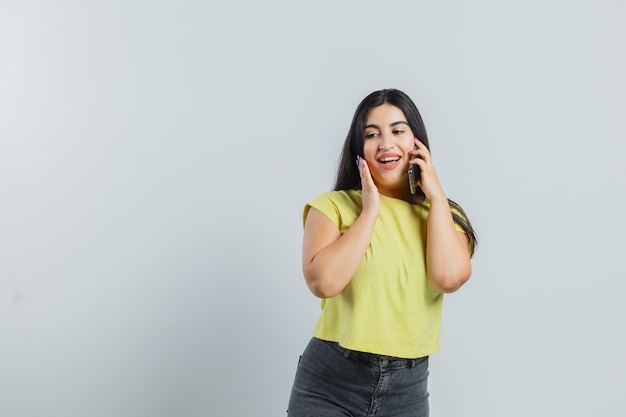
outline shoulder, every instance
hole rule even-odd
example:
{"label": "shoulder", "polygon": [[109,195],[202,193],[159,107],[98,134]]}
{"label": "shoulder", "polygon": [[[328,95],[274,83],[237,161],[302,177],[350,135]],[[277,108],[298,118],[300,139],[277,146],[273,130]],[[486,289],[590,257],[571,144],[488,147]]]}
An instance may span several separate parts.
{"label": "shoulder", "polygon": [[330,204],[336,206],[351,206],[357,204],[361,204],[361,190],[342,190],[340,191],[335,191],[325,192],[317,196],[308,202],[306,206],[309,206],[317,208],[318,205]]}
{"label": "shoulder", "polygon": [[306,222],[306,218],[310,209],[315,208],[331,219],[335,224],[339,225],[341,221],[349,213],[359,213],[362,205],[361,190],[342,190],[340,191],[331,191],[320,194],[311,200],[305,205],[303,215],[303,222]]}

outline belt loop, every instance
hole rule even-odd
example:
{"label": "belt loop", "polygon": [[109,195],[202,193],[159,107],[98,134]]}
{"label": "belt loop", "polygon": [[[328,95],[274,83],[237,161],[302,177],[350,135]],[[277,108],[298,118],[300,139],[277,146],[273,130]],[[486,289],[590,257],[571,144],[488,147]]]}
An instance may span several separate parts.
{"label": "belt loop", "polygon": [[346,359],[349,358],[351,352],[350,350],[345,348],[338,343],[340,342],[334,342],[334,345],[341,351],[343,355]]}
{"label": "belt loop", "polygon": [[343,353],[345,358],[348,359],[350,355],[350,350],[345,348],[344,349],[344,353]]}

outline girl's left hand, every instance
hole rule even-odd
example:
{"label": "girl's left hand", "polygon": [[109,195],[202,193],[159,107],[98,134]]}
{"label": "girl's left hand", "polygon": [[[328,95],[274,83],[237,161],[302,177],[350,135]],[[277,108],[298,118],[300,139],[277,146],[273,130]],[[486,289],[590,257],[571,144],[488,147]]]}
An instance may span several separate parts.
{"label": "girl's left hand", "polygon": [[431,201],[441,198],[446,198],[435,168],[432,162],[431,154],[426,146],[417,139],[413,139],[418,149],[409,152],[414,157],[409,163],[418,165],[420,169],[420,178],[417,183],[423,191],[427,199]]}

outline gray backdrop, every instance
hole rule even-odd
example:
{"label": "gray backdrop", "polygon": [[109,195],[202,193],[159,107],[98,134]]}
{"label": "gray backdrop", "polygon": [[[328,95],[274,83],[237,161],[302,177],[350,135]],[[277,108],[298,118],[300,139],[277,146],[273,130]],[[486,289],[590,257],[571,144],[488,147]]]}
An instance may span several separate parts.
{"label": "gray backdrop", "polygon": [[371,91],[389,87],[401,88],[416,101],[428,127],[434,159],[448,195],[465,206],[481,238],[472,279],[460,292],[446,297],[441,351],[431,358],[431,407],[433,416],[615,416],[624,414],[625,358],[623,292],[626,288],[624,266],[626,151],[625,2],[616,1],[314,1],[18,1],[0,0],[0,413],[3,417],[284,416],[297,359],[309,338],[320,304],[308,291],[300,272],[301,214],[307,200],[332,187],[340,149],[356,104]]}

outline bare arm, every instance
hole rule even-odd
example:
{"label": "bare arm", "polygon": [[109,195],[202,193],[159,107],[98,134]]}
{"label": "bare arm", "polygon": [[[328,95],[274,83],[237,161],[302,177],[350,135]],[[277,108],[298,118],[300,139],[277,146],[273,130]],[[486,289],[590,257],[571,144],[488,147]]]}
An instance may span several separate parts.
{"label": "bare arm", "polygon": [[313,294],[321,298],[327,298],[335,296],[344,289],[356,271],[370,243],[376,218],[361,215],[344,235],[340,235],[338,228],[331,220],[318,210],[311,208],[307,216],[304,233],[303,246],[303,270],[306,283]]}
{"label": "bare arm", "polygon": [[439,180],[428,150],[421,142],[415,141],[419,149],[413,154],[420,157],[411,161],[420,166],[421,177],[419,184],[430,202],[428,221],[427,250],[426,262],[429,280],[432,286],[438,291],[445,293],[454,292],[469,280],[472,271],[468,247],[468,238],[464,233],[456,230],[448,201]]}
{"label": "bare arm", "polygon": [[352,278],[358,267],[370,243],[374,228],[380,209],[379,195],[365,161],[361,161],[359,166],[363,185],[363,205],[362,212],[352,226],[342,235],[334,223],[318,210],[311,208],[307,215],[304,232],[302,258],[302,267],[306,283],[313,294],[321,298],[333,297],[342,291]]}
{"label": "bare arm", "polygon": [[454,292],[470,279],[471,273],[471,265],[468,247],[468,239],[465,233],[456,230],[448,202],[445,197],[438,200],[431,200],[428,222],[427,249],[427,269],[431,284],[436,290],[446,293]]}

